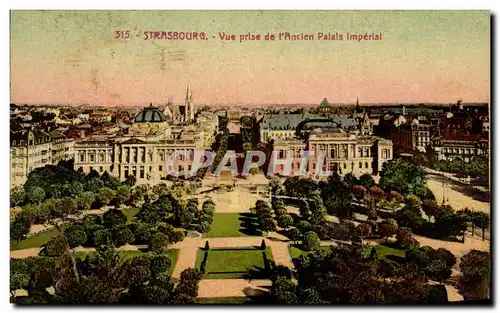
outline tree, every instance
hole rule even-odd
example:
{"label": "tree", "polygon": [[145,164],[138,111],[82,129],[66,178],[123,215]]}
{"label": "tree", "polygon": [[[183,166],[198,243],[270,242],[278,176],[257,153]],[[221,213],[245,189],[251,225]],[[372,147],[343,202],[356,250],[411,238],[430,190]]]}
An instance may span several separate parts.
{"label": "tree", "polygon": [[286,229],[291,226],[293,225],[293,219],[289,214],[279,215],[277,222],[279,227]]}
{"label": "tree", "polygon": [[267,232],[276,231],[276,222],[273,218],[269,217],[264,217],[260,222],[260,229]]}
{"label": "tree", "polygon": [[413,235],[411,229],[406,227],[399,227],[396,232],[396,237],[397,239],[396,244],[400,247],[404,249],[409,249],[413,247],[418,247],[419,244],[417,240],[413,238]]}
{"label": "tree", "polygon": [[210,232],[210,228],[211,228],[210,224],[208,222],[204,221],[205,222],[201,222],[196,228],[198,232],[206,234],[206,233]]}
{"label": "tree", "polygon": [[134,231],[134,236],[137,243],[149,243],[150,240],[153,235],[152,228],[153,227],[149,224],[148,224],[140,222],[136,224]]}
{"label": "tree", "polygon": [[177,304],[186,304],[193,303],[195,298],[198,296],[198,284],[201,279],[203,275],[199,270],[191,268],[184,270],[181,274],[179,284],[175,288],[172,299],[172,303]]}
{"label": "tree", "polygon": [[70,248],[74,248],[82,245],[86,243],[87,241],[87,235],[83,226],[79,225],[73,224],[64,231],[64,234],[66,237]]}
{"label": "tree", "polygon": [[112,239],[115,246],[118,247],[134,242],[135,238],[133,233],[128,227],[123,224],[118,224],[112,228],[111,233]]}
{"label": "tree", "polygon": [[13,207],[20,205],[21,205],[24,203],[26,196],[26,194],[24,190],[21,186],[17,186],[13,188],[12,188],[10,192],[10,206]]}
{"label": "tree", "polygon": [[107,228],[112,228],[118,226],[123,225],[127,222],[127,218],[125,214],[120,210],[116,209],[110,209],[104,213],[102,217],[103,225]]}
{"label": "tree", "polygon": [[437,259],[432,261],[431,261],[429,265],[425,268],[425,271],[429,278],[440,282],[443,283],[450,277],[452,272],[451,267],[448,266],[444,261]]}
{"label": "tree", "polygon": [[375,186],[375,182],[373,178],[370,174],[364,174],[360,176],[359,180],[359,184],[367,188],[370,188]]}
{"label": "tree", "polygon": [[490,219],[488,214],[484,212],[474,212],[472,215],[472,223],[478,227],[482,230],[482,239],[484,242],[485,238],[485,230],[489,228],[490,224]]}
{"label": "tree", "polygon": [[86,181],[85,186],[84,184],[84,189],[91,192],[96,193],[100,191],[104,186],[104,182],[99,178],[95,177]]}
{"label": "tree", "polygon": [[296,228],[290,228],[287,232],[287,236],[296,243],[296,242],[300,237],[300,231]]}
{"label": "tree", "polygon": [[133,175],[128,175],[126,178],[125,182],[124,183],[130,187],[133,187],[136,183],[137,180],[135,176]]}
{"label": "tree", "polygon": [[360,185],[356,185],[352,187],[353,194],[355,198],[359,201],[363,200],[367,192],[366,187]]}
{"label": "tree", "polygon": [[27,190],[26,197],[27,200],[32,203],[38,204],[44,200],[46,196],[45,190],[43,188],[39,187],[32,187]]}
{"label": "tree", "polygon": [[43,253],[44,255],[49,256],[60,256],[68,252],[69,250],[69,244],[66,236],[62,234],[54,237],[50,240],[47,243],[44,248]]}
{"label": "tree", "polygon": [[429,200],[423,200],[422,207],[422,208],[424,212],[428,217],[428,218],[430,222],[430,218],[436,216],[438,213],[440,209],[440,208],[436,202],[437,201]]}
{"label": "tree", "polygon": [[108,229],[98,229],[93,232],[94,242],[95,246],[107,246],[112,243],[112,235],[110,230]]}
{"label": "tree", "polygon": [[468,217],[464,214],[457,213],[450,211],[442,211],[437,214],[435,218],[434,227],[438,235],[443,237],[454,236],[458,236],[464,234],[467,227],[467,223]]}
{"label": "tree", "polygon": [[383,238],[384,238],[386,242],[388,241],[388,237],[389,237],[395,234],[396,230],[396,227],[391,223],[387,221],[383,221],[379,223],[378,223],[377,227],[379,235]]}
{"label": "tree", "polygon": [[363,244],[363,239],[371,235],[371,226],[366,223],[361,223],[356,227],[355,231],[355,235],[361,240],[361,244]]}
{"label": "tree", "polygon": [[57,206],[59,210],[59,215],[63,220],[67,219],[69,215],[75,214],[78,212],[77,205],[76,201],[73,199],[69,197],[64,197],[58,202]]}
{"label": "tree", "polygon": [[130,190],[130,186],[126,184],[125,184],[118,186],[116,190],[116,199],[118,204],[122,204],[126,202],[129,199],[131,194]]}
{"label": "tree", "polygon": [[27,220],[22,216],[18,215],[10,225],[10,241],[12,242],[16,242],[22,240],[29,233],[30,229],[30,224],[28,220]]}
{"label": "tree", "polygon": [[304,234],[303,243],[304,248],[308,251],[310,251],[318,249],[320,245],[320,240],[318,236],[315,232],[311,231],[309,231]]}
{"label": "tree", "polygon": [[414,191],[425,190],[426,186],[425,177],[425,173],[422,167],[413,164],[403,159],[400,158],[384,163],[383,168],[380,174],[379,186],[386,191],[393,190],[401,192],[405,194],[410,192],[419,193]]}
{"label": "tree", "polygon": [[87,191],[88,192],[83,192],[78,198],[78,205],[79,209],[84,210],[89,210],[94,202],[96,197],[95,196],[93,192]]}
{"label": "tree", "polygon": [[27,285],[28,286],[30,278],[27,274],[23,273],[12,273],[11,271],[10,276],[10,290],[12,294],[13,295],[14,295],[13,291],[20,289],[25,289]]}
{"label": "tree", "polygon": [[303,234],[304,234],[308,231],[312,230],[312,226],[309,222],[305,221],[301,221],[296,224],[296,228]]}
{"label": "tree", "polygon": [[280,276],[273,282],[271,290],[271,295],[274,303],[281,304],[294,304],[298,303],[296,291],[297,287],[293,281],[285,277]]}
{"label": "tree", "polygon": [[162,254],[164,255],[154,255],[151,260],[150,268],[152,275],[156,276],[167,271],[171,266],[171,261],[168,255]]}
{"label": "tree", "polygon": [[115,197],[116,193],[115,191],[107,187],[104,187],[98,191],[98,193],[97,197],[101,204],[105,206],[109,204],[111,200]]}
{"label": "tree", "polygon": [[170,242],[168,236],[160,232],[155,233],[150,240],[149,247],[149,249],[158,254],[166,253],[168,246]]}
{"label": "tree", "polygon": [[489,288],[490,290],[490,256],[488,252],[476,250],[472,250],[468,253],[460,258],[460,271],[462,272],[464,281],[464,298],[467,300],[489,299],[490,295]]}

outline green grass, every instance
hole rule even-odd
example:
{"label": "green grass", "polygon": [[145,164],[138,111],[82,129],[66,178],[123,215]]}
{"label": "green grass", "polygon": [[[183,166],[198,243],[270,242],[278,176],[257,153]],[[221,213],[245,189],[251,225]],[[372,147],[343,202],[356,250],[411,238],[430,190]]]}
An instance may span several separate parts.
{"label": "green grass", "polygon": [[137,208],[126,208],[121,210],[125,215],[127,218],[127,224],[129,224],[135,221],[135,215],[138,213],[139,209]]}
{"label": "green grass", "polygon": [[215,213],[214,216],[213,222],[211,226],[211,231],[203,237],[211,238],[216,237],[234,237],[255,236],[259,236],[263,234],[259,231],[252,230],[245,227],[246,223],[240,219],[258,222],[256,220],[254,217],[250,217],[236,213]]}
{"label": "green grass", "polygon": [[[289,245],[289,252],[292,259],[297,258],[302,255],[305,254],[311,253],[314,251],[306,251],[304,250],[300,247],[292,245]],[[320,250],[330,251],[330,246],[323,246],[319,248],[321,249]]]}
{"label": "green grass", "polygon": [[197,298],[196,301],[197,304],[240,304],[244,303],[248,301],[248,298],[244,297],[217,297],[215,298]]}
{"label": "green grass", "polygon": [[[170,277],[172,275],[173,271],[178,259],[178,249],[169,249],[166,254],[168,255],[171,260],[171,266],[168,270],[167,273]],[[119,253],[122,258],[123,261],[142,255],[145,252],[143,252],[139,250],[133,250],[131,251],[120,251]],[[87,255],[92,255],[96,253],[97,252],[74,252],[73,254],[75,258],[79,258],[83,260]]]}
{"label": "green grass", "polygon": [[[220,279],[243,278],[252,271],[265,270],[265,264],[261,249],[211,249],[208,253],[208,257],[204,279]],[[205,252],[203,249],[198,249],[197,254],[196,268],[200,269]],[[269,261],[273,261],[272,253],[270,247],[266,247],[266,254]]]}
{"label": "green grass", "polygon": [[48,230],[40,232],[21,241],[17,243],[10,245],[10,251],[39,247],[47,243],[51,239],[56,236],[60,234],[59,230],[55,227]]}
{"label": "green grass", "polygon": [[387,254],[388,255],[392,255],[405,258],[405,250],[403,250],[397,249],[382,245],[376,245],[374,247],[380,259],[386,259]]}

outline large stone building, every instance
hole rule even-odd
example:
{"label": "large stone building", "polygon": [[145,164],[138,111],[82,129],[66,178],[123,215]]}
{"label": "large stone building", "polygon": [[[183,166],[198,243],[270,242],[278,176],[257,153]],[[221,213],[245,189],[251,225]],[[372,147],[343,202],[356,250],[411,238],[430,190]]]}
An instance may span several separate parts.
{"label": "large stone building", "polygon": [[[217,120],[217,116],[206,113],[200,117],[199,123],[191,120],[195,112],[181,115],[186,119],[183,123],[175,123],[166,119],[162,111],[155,107],[150,106],[138,113],[129,129],[127,134],[118,134],[111,136],[91,136],[87,139],[78,141],[75,146],[75,169],[80,170],[87,173],[94,169],[101,174],[106,171],[123,181],[129,175],[135,176],[138,183],[149,183],[154,184],[161,180],[166,178],[174,172],[190,172],[195,150],[203,150],[208,149],[214,140],[218,122],[207,123],[207,120]],[[172,168],[167,168],[167,159],[174,153],[183,152],[183,155],[176,155]],[[189,111],[194,109],[191,104],[186,106]]]}
{"label": "large stone building", "polygon": [[[266,115],[261,124],[261,140],[270,146],[269,157],[274,150],[278,158],[274,168],[274,174],[286,175],[284,160],[291,159],[291,175],[299,175],[304,150],[311,154],[307,164],[307,175],[313,177],[321,170],[335,172],[342,176],[349,173],[359,177],[363,174],[376,174],[381,171],[383,164],[393,158],[393,146],[392,141],[371,135],[369,126],[365,123],[364,114],[360,114],[361,118],[344,116],[339,115],[327,118],[315,115],[284,114]],[[324,160],[319,159],[320,154],[324,154]],[[318,162],[322,168],[318,169]]]}
{"label": "large stone building", "polygon": [[34,169],[48,165],[54,165],[61,161],[71,159],[73,155],[74,140],[68,138],[59,132],[55,131],[49,133],[38,130],[21,130],[19,131],[11,132],[10,139],[11,143],[10,148],[10,186],[12,187],[24,184],[30,172]]}

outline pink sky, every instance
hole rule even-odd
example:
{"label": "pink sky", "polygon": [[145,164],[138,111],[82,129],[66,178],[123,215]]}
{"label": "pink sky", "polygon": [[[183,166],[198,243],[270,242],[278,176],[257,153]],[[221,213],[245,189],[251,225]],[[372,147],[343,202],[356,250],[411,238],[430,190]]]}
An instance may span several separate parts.
{"label": "pink sky", "polygon": [[[489,12],[485,11],[374,11],[342,12],[334,11],[282,12],[264,11],[240,12],[208,11],[135,11],[14,11],[11,20],[11,103],[54,104],[138,105],[147,103],[164,104],[170,96],[175,103],[183,103],[186,85],[191,84],[195,103],[210,105],[284,103],[319,103],[326,96],[332,103],[354,103],[358,96],[361,103],[451,103],[460,98],[467,102],[489,102],[490,67]],[[337,32],[342,33],[382,32],[384,40],[358,43],[347,41],[294,41],[222,42],[217,36],[222,31],[237,34],[288,31],[295,33]],[[114,39],[114,32],[117,28],[141,35],[145,30],[188,31],[205,31],[209,36],[207,41],[145,41],[139,37],[129,40]]]}

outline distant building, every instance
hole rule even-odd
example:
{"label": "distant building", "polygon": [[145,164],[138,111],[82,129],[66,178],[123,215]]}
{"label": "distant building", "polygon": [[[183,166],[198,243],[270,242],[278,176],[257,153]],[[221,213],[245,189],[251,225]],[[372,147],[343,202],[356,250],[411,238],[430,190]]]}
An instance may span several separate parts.
{"label": "distant building", "polygon": [[59,132],[53,132],[49,133],[37,130],[24,130],[16,132],[11,132],[10,161],[11,166],[10,175],[10,184],[11,188],[25,183],[30,172],[34,169],[48,165],[54,165],[63,160],[68,160],[73,157],[73,153],[72,149],[74,144],[73,140],[68,138]]}

